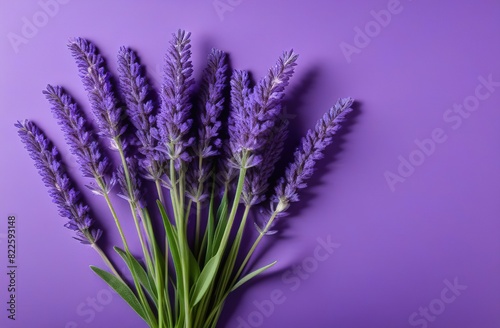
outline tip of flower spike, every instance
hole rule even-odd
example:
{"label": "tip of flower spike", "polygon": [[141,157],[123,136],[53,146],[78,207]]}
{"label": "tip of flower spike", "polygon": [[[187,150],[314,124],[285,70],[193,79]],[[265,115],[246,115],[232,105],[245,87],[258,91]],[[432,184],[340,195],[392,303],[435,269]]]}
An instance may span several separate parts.
{"label": "tip of flower spike", "polygon": [[340,98],[337,102],[332,108],[331,111],[331,115],[336,118],[334,119],[337,123],[344,120],[346,114],[347,114],[352,111],[352,107],[351,107],[354,101],[354,99],[350,97],[345,97],[347,98]]}
{"label": "tip of flower spike", "polygon": [[341,98],[338,100],[338,104],[343,107],[349,107],[353,104],[354,100],[352,97],[344,97],[346,98]]}
{"label": "tip of flower spike", "polygon": [[211,54],[219,57],[222,57],[226,55],[226,53],[222,50],[216,48],[212,48],[211,50]]}
{"label": "tip of flower spike", "polygon": [[297,53],[295,53],[293,49],[291,49],[287,51],[284,51],[282,56],[284,64],[286,65],[290,65],[294,66],[296,65],[295,61],[296,62],[299,56]]}
{"label": "tip of flower spike", "polygon": [[177,33],[172,33],[173,38],[178,42],[181,43],[187,41],[189,41],[191,34],[191,33],[186,31],[182,29],[178,29]]}
{"label": "tip of flower spike", "polygon": [[14,126],[19,129],[22,129],[24,125],[23,123],[24,123],[28,120],[24,120],[22,124],[22,122],[18,120],[18,121],[14,123]]}
{"label": "tip of flower spike", "polygon": [[79,37],[72,37],[68,39],[68,44],[66,45],[70,48],[75,45],[79,46],[80,47],[87,45],[88,41],[86,39]]}

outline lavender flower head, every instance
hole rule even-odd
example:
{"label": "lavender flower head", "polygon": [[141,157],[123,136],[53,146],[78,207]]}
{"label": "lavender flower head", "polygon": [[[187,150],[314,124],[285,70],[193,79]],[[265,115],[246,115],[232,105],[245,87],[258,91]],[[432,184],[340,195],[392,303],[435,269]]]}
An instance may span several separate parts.
{"label": "lavender flower head", "polygon": [[36,124],[28,120],[14,124],[18,129],[18,133],[30,156],[35,162],[35,166],[40,174],[45,185],[49,190],[49,194],[52,198],[53,202],[57,205],[60,215],[68,219],[65,227],[76,232],[77,237],[74,238],[85,244],[95,244],[102,234],[101,230],[92,227],[94,220],[90,217],[89,208],[83,201],[79,192],[64,170],[64,166],[58,151],[52,143]]}
{"label": "lavender flower head", "polygon": [[200,98],[201,102],[200,111],[199,115],[200,119],[198,130],[198,144],[195,148],[195,154],[199,157],[204,159],[219,154],[219,149],[221,145],[221,141],[218,136],[221,125],[219,117],[223,109],[224,100],[223,93],[225,87],[227,67],[226,60],[226,54],[219,50],[213,48],[209,55],[207,67],[204,72]]}
{"label": "lavender flower head", "polygon": [[105,154],[98,143],[83,114],[71,97],[59,86],[54,87],[50,85],[42,92],[52,106],[51,109],[59,124],[65,134],[66,140],[76,158],[82,172],[84,176],[94,178],[98,185],[92,184],[88,186],[94,193],[102,195],[108,194],[114,184],[114,180],[110,176],[111,164],[109,159]]}
{"label": "lavender flower head", "polygon": [[[125,132],[126,126],[123,121],[123,110],[117,106],[117,103],[110,80],[110,75],[104,65],[104,60],[92,43],[82,38],[77,38],[69,42],[68,46],[77,64],[84,87],[88,94],[92,109],[97,121],[101,135],[110,139],[110,146],[115,149],[119,147],[126,148],[127,144],[125,140],[120,140],[120,136]],[[118,140],[121,144],[117,145]]]}
{"label": "lavender flower head", "polygon": [[165,154],[167,160],[173,160],[175,164],[176,169],[180,169],[182,162],[189,162],[191,158],[188,152],[188,148],[192,143],[194,139],[188,137],[192,122],[190,115],[191,107],[190,98],[194,83],[192,76],[192,64],[190,58],[191,56],[190,33],[180,30],[173,37],[165,59],[164,76],[164,81],[160,92],[162,102],[158,116],[158,121],[159,137],[161,143],[160,148]]}
{"label": "lavender flower head", "polygon": [[208,57],[208,63],[203,75],[202,85],[200,91],[200,97],[198,129],[198,138],[193,148],[194,156],[200,160],[192,161],[187,175],[188,181],[187,196],[198,202],[208,197],[208,186],[204,183],[210,176],[213,166],[213,157],[220,154],[220,150],[222,142],[219,136],[219,131],[221,127],[220,115],[223,109],[224,101],[223,92],[226,86],[226,75],[227,69],[226,58],[226,54],[219,50],[213,49]]}
{"label": "lavender flower head", "polygon": [[294,161],[289,164],[285,172],[285,176],[280,179],[275,189],[275,193],[272,199],[272,211],[276,212],[278,216],[284,215],[291,202],[297,202],[299,199],[298,190],[307,187],[307,181],[312,175],[316,161],[322,158],[324,149],[332,142],[332,137],[340,129],[340,124],[344,119],[346,114],[350,112],[353,101],[351,98],[338,99],[338,101],[317,123],[314,129],[309,130],[306,135],[301,141],[299,148],[294,152]]}
{"label": "lavender flower head", "polygon": [[[265,145],[275,124],[280,121],[281,107],[281,103],[284,96],[284,91],[290,79],[294,72],[298,56],[291,50],[282,55],[275,66],[271,68],[265,78],[257,84],[252,93],[248,93],[248,77],[242,72],[235,72],[231,84],[236,89],[231,93],[232,99],[232,110],[229,121],[229,130],[231,151],[235,162],[241,167],[247,168],[258,165],[262,159],[261,153]],[[250,156],[244,164],[242,162],[245,151]]]}
{"label": "lavender flower head", "polygon": [[228,131],[229,139],[224,141],[222,148],[222,157],[219,161],[217,179],[224,189],[226,189],[230,186],[230,182],[233,181],[237,174],[241,160],[235,159],[235,156],[240,148],[238,144],[241,131],[236,130],[239,126],[238,122],[245,120],[248,116],[245,106],[248,97],[251,92],[250,83],[248,72],[239,70],[234,70],[230,80],[230,98],[231,112],[228,121]]}
{"label": "lavender flower head", "polygon": [[139,162],[140,167],[146,172],[146,178],[153,180],[160,180],[163,173],[163,169],[162,164],[157,153],[158,141],[152,134],[157,133],[156,122],[156,117],[154,114],[154,105],[150,95],[151,90],[144,73],[144,67],[140,64],[137,56],[135,52],[125,47],[121,47],[118,56],[118,70],[120,74],[120,86],[128,108],[128,114],[132,123],[136,129],[136,135],[140,143],[139,147],[139,151],[144,157]]}

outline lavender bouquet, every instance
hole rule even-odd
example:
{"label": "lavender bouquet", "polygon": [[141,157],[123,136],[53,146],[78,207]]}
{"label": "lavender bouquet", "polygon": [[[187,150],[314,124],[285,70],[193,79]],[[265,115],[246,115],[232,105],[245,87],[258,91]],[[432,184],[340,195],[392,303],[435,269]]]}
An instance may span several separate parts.
{"label": "lavender bouquet", "polygon": [[[273,181],[276,165],[285,146],[288,124],[282,112],[284,92],[294,72],[298,56],[292,51],[285,51],[265,77],[252,86],[247,72],[238,70],[229,72],[226,53],[215,49],[210,52],[199,91],[195,93],[189,32],[179,31],[174,34],[165,57],[163,82],[157,94],[148,83],[145,71],[134,51],[124,47],[118,53],[118,88],[114,84],[101,56],[92,42],[79,38],[71,40],[68,46],[75,60],[94,115],[97,131],[91,127],[83,111],[62,87],[48,85],[44,93],[84,176],[89,178],[88,188],[106,202],[121,239],[122,246],[113,248],[129,269],[129,274],[119,272],[99,243],[102,231],[94,225],[89,206],[67,172],[59,152],[53,143],[34,122],[27,120],[17,123],[18,132],[62,217],[68,220],[65,226],[75,232],[75,239],[98,251],[109,271],[92,266],[92,270],[116,291],[150,327],[215,327],[227,296],[233,291],[274,265],[276,261],[260,268],[249,270],[249,262],[263,237],[270,234],[277,220],[286,215],[290,204],[299,200],[299,190],[304,188],[324,150],[330,143],[342,120],[351,109],[352,98],[340,99],[317,123],[301,141],[292,161],[277,181]],[[111,194],[118,189],[118,195],[128,203],[141,248],[139,257],[133,255],[121,225],[131,219],[118,217]],[[242,246],[252,209],[259,209],[266,215],[264,220],[254,221],[259,233],[249,250]],[[110,150],[116,152],[117,164],[112,159]]]}

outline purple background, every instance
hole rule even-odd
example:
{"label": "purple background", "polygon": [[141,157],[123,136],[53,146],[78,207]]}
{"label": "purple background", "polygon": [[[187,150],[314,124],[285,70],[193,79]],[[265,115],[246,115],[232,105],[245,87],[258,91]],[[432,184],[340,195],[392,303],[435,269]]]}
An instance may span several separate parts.
{"label": "purple background", "polygon": [[[34,119],[62,149],[73,176],[80,176],[75,163],[65,147],[62,136],[40,91],[49,83],[63,85],[87,108],[87,100],[65,42],[72,36],[82,36],[96,42],[114,72],[117,49],[124,44],[136,49],[155,81],[171,33],[182,27],[192,32],[193,57],[197,78],[211,46],[229,52],[233,68],[248,69],[259,79],[283,51],[293,47],[300,55],[299,64],[288,93],[288,109],[294,130],[289,148],[339,97],[352,96],[358,100],[357,112],[349,121],[349,126],[329,151],[318,172],[280,237],[268,237],[272,245],[258,260],[258,265],[280,260],[270,275],[230,298],[220,327],[238,327],[243,320],[251,327],[411,327],[410,314],[430,305],[437,314],[417,326],[467,328],[500,328],[500,87],[479,90],[490,97],[473,104],[479,76],[500,82],[500,3],[496,1],[455,1],[403,0],[394,8],[385,0],[357,1],[306,1],[222,0],[227,10],[218,14],[212,1],[141,1],[66,1],[52,17],[42,14],[43,7],[36,1],[4,1],[0,4],[0,109],[3,113],[0,122],[0,218],[0,327],[140,327],[144,326],[124,302],[115,295],[88,269],[88,264],[102,265],[96,253],[72,240],[18,138],[13,123],[24,118]],[[17,216],[18,305],[16,323],[6,319],[6,232],[8,214]],[[388,171],[397,174],[401,159],[410,157],[421,164],[391,189],[384,175]],[[97,218],[104,222],[110,243],[120,242],[101,200],[89,195]],[[414,140],[429,139],[437,128],[447,137],[423,158]],[[314,258],[318,238],[328,238],[340,246],[322,262]],[[465,101],[467,105],[478,107],[458,124],[458,115],[448,111]],[[385,26],[375,23],[372,12],[390,9],[397,12]],[[457,296],[445,288],[455,280],[468,287]],[[347,59],[340,45],[356,44],[360,47]],[[13,47],[9,39],[9,32],[25,38],[26,42]],[[274,289],[282,293],[279,304],[268,307]],[[23,25],[36,19],[37,31],[22,31]],[[305,263],[308,274],[287,271]],[[367,27],[370,40],[355,36]],[[92,297],[97,299],[97,307],[91,308]],[[125,203],[120,203],[124,216],[127,210]],[[256,304],[267,305],[263,312]],[[132,234],[133,224],[125,224]]]}

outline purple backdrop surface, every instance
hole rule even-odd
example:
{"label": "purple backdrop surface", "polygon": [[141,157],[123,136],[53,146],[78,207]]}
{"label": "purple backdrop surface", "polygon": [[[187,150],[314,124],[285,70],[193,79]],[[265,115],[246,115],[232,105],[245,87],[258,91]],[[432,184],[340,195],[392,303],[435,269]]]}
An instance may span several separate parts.
{"label": "purple backdrop surface", "polygon": [[[289,149],[338,97],[351,96],[358,100],[357,112],[349,121],[349,127],[320,164],[320,169],[279,238],[270,236],[256,265],[280,260],[271,274],[235,294],[228,302],[220,327],[329,327],[350,328],[371,327],[500,328],[500,74],[500,1],[432,1],[428,0],[310,1],[219,0],[215,1],[83,1],[70,0],[6,1],[0,3],[0,107],[2,115],[0,122],[0,218],[0,327],[144,327],[135,314],[88,269],[88,264],[102,265],[96,253],[71,239],[48,196],[31,161],[17,137],[13,124],[17,119],[32,118],[55,140],[75,177],[80,175],[41,91],[47,83],[64,85],[86,109],[87,100],[66,45],[68,38],[81,35],[97,43],[111,68],[116,73],[115,58],[121,44],[136,49],[154,81],[161,79],[159,71],[170,35],[180,27],[192,32],[193,56],[197,79],[211,46],[229,52],[233,68],[249,69],[258,79],[284,50],[292,47],[300,54],[299,65],[287,96],[293,132]],[[7,319],[7,217],[14,214],[17,224],[17,312],[15,321]],[[87,195],[112,244],[119,240],[100,200]]]}

